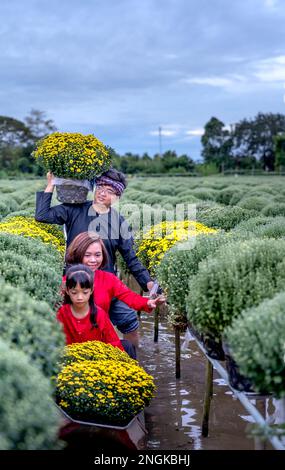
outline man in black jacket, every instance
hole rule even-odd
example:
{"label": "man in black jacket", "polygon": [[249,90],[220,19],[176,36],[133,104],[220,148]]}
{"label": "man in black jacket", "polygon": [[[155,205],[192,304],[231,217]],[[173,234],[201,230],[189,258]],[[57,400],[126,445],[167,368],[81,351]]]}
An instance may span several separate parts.
{"label": "man in black jacket", "polygon": [[[131,272],[144,291],[151,290],[153,282],[148,272],[138,259],[133,248],[133,240],[130,227],[126,221],[112,206],[121,195],[126,187],[126,181],[123,174],[112,168],[100,177],[96,179],[96,187],[93,201],[88,201],[82,204],[62,204],[51,207],[51,201],[54,188],[53,181],[53,175],[49,172],[47,176],[47,186],[45,191],[37,192],[36,199],[36,210],[35,217],[36,221],[46,223],[64,225],[67,239],[66,243],[67,247],[78,234],[87,231],[97,232],[102,239],[107,250],[109,261],[104,270],[114,273],[115,253],[119,251]],[[119,300],[114,299],[109,313],[112,321],[124,335],[124,338],[130,340],[134,345],[138,345],[138,324],[136,312]]]}

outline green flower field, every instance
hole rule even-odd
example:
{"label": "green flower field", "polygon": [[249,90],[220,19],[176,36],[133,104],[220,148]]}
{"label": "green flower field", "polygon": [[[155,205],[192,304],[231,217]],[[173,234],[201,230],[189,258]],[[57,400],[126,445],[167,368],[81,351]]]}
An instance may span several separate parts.
{"label": "green flower field", "polygon": [[[167,322],[182,333],[189,326],[204,340],[211,340],[221,345],[226,341],[233,358],[256,392],[268,393],[279,399],[285,397],[285,191],[284,178],[277,176],[213,177],[130,177],[128,187],[117,207],[132,226],[137,255],[158,281],[167,296]],[[59,289],[61,282],[65,245],[62,227],[39,223],[34,220],[35,192],[44,188],[45,180],[0,180],[0,297],[1,301],[0,320],[0,412],[1,418],[0,449],[58,449],[63,445],[58,439],[61,418],[54,404],[55,378],[59,372],[64,342],[63,333],[55,317],[56,307],[60,299]],[[82,365],[68,365],[70,377],[79,372],[87,380]],[[116,261],[121,274],[125,278],[129,273],[120,255]],[[61,401],[68,402],[68,388],[63,390],[64,382],[61,374]],[[104,405],[104,413],[111,421],[111,410]],[[125,402],[124,407],[116,412],[117,417],[127,409]],[[139,367],[135,364],[127,367],[134,370]],[[54,194],[53,205],[58,203]],[[155,386],[148,384],[149,389]]]}

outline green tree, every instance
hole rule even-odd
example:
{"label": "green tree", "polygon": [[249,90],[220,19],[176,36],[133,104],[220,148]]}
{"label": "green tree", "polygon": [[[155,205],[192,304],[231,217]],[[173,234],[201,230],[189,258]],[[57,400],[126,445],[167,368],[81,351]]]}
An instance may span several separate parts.
{"label": "green tree", "polygon": [[244,119],[235,125],[233,140],[234,141],[233,148],[236,156],[240,158],[247,157],[257,159],[265,170],[273,171],[275,164],[275,150],[274,137],[281,133],[285,133],[285,115],[269,113],[258,113],[254,119]]}
{"label": "green tree", "polygon": [[16,171],[17,167],[17,162],[21,156],[21,152],[30,137],[30,131],[22,121],[6,116],[0,116],[0,163],[1,169],[6,170],[12,172]]}
{"label": "green tree", "polygon": [[34,109],[31,109],[30,114],[25,117],[24,121],[27,128],[29,129],[30,141],[29,143],[33,145],[40,139],[51,133],[56,131],[57,129],[52,119],[46,119],[46,113],[42,111]]}
{"label": "green tree", "polygon": [[165,172],[167,172],[173,168],[177,168],[178,164],[177,157],[177,155],[175,151],[167,150],[169,151],[164,152],[161,159],[161,162],[163,166]]}
{"label": "green tree", "polygon": [[185,154],[184,154],[178,157],[178,164],[179,168],[183,169],[187,172],[193,172],[195,169],[195,164],[192,158]]}
{"label": "green tree", "polygon": [[7,147],[7,146],[12,147],[21,146],[25,145],[31,136],[29,128],[25,124],[25,123],[19,120],[6,116],[0,116],[0,148]]}
{"label": "green tree", "polygon": [[42,170],[37,166],[31,155],[31,153],[34,148],[35,144],[38,140],[51,132],[55,132],[56,128],[52,120],[46,118],[44,112],[38,110],[32,109],[29,115],[25,118],[24,122],[7,116],[0,116],[0,164],[2,169],[7,170],[10,174],[19,172],[42,174]]}
{"label": "green tree", "polygon": [[18,164],[19,170],[25,172],[34,172],[39,175],[42,175],[43,171],[35,162],[31,154],[35,147],[37,141],[41,139],[51,133],[56,131],[57,129],[52,119],[46,119],[46,113],[42,111],[34,109],[31,109],[29,115],[25,117],[24,121],[26,126],[29,130],[29,135],[30,137],[27,143],[27,145],[23,150],[23,154]]}
{"label": "green tree", "polygon": [[213,163],[218,166],[220,170],[225,167],[229,167],[233,166],[231,155],[232,140],[230,131],[225,128],[225,124],[214,116],[206,123],[203,136],[201,138],[202,148],[202,156],[205,164]]}
{"label": "green tree", "polygon": [[276,136],[274,139],[275,146],[274,151],[275,149],[275,166],[276,168],[280,168],[281,172],[285,166],[285,134],[281,134],[283,135]]}

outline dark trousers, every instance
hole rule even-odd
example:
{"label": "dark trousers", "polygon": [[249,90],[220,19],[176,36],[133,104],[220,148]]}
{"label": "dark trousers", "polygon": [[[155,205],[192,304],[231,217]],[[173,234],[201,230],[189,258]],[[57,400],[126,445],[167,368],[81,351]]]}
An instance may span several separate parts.
{"label": "dark trousers", "polygon": [[137,359],[136,348],[129,340],[123,339],[122,338],[121,342],[124,349],[127,354],[133,359]]}

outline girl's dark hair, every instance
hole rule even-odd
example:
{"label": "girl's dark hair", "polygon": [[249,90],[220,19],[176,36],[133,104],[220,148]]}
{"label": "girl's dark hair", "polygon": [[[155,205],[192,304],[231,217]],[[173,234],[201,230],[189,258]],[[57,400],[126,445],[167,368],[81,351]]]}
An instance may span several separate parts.
{"label": "girl's dark hair", "polygon": [[[97,308],[94,302],[94,297],[93,293],[94,287],[94,276],[93,272],[90,268],[85,265],[81,264],[77,264],[69,268],[66,273],[66,289],[70,289],[75,288],[78,283],[82,289],[91,289],[92,293],[89,299],[90,311],[90,321],[92,325],[92,328],[98,326],[96,322]],[[72,304],[71,300],[66,290],[65,291],[63,304]]]}
{"label": "girl's dark hair", "polygon": [[99,243],[102,249],[103,259],[101,264],[100,269],[102,269],[107,265],[108,261],[108,254],[104,244],[102,240],[96,232],[90,232],[83,232],[76,236],[69,246],[67,250],[66,257],[66,262],[67,266],[78,264],[82,264],[85,254],[90,245],[95,242]]}

